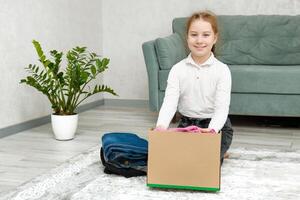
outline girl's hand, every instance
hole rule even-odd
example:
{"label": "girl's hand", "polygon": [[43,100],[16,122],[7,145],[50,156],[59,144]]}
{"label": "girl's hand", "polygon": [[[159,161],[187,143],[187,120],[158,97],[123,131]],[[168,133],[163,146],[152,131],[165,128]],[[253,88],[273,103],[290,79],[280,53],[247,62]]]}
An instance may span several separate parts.
{"label": "girl's hand", "polygon": [[200,130],[202,131],[200,132],[205,133],[216,133],[214,129],[208,128],[204,128]]}
{"label": "girl's hand", "polygon": [[163,126],[160,125],[158,126],[153,130],[156,131],[163,131],[168,130]]}

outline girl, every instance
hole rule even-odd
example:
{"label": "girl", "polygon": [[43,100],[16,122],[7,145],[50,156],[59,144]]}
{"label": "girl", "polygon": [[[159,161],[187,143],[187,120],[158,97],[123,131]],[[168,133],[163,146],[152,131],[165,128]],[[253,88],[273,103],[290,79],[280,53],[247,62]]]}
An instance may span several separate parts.
{"label": "girl", "polygon": [[187,58],[174,65],[170,71],[168,78],[164,101],[160,110],[156,127],[157,130],[163,130],[168,128],[171,120],[177,110],[182,115],[178,127],[185,127],[193,125],[203,128],[203,132],[217,132],[222,131],[221,154],[221,161],[223,161],[224,155],[229,148],[231,144],[233,133],[231,123],[228,117],[231,89],[231,76],[230,71],[227,65],[221,62],[214,57],[213,50],[218,38],[218,34],[217,19],[215,15],[209,12],[200,12],[194,14],[188,19],[186,32],[187,36],[187,43],[190,53]]}

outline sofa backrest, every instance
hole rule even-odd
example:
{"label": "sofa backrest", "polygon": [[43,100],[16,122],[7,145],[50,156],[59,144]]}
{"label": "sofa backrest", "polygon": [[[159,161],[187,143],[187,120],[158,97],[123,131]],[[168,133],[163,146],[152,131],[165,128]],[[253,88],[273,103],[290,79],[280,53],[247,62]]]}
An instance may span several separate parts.
{"label": "sofa backrest", "polygon": [[[218,59],[227,64],[252,65],[260,64],[261,65],[300,65],[300,15],[295,16],[273,15],[265,15],[243,16],[240,15],[232,16],[219,15],[218,18],[218,22],[220,33],[218,42],[217,42],[215,54]],[[172,28],[173,26],[173,32],[178,33],[185,41],[186,22],[188,18],[177,18],[173,20]]]}
{"label": "sofa backrest", "polygon": [[157,38],[154,43],[158,61],[160,69],[164,70],[168,70],[172,68],[172,66],[187,56],[186,48],[185,48],[184,44],[185,44],[180,35],[176,33],[174,33],[169,36],[162,38]]}

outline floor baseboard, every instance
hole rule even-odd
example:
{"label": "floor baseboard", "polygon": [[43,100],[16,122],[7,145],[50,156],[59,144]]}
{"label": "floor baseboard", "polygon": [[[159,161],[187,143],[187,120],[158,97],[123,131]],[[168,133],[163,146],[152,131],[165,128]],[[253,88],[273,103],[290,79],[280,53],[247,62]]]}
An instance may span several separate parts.
{"label": "floor baseboard", "polygon": [[[0,138],[1,138],[18,133],[19,132],[34,128],[45,124],[50,122],[51,118],[50,114],[46,116],[42,117],[24,122],[6,127],[0,129]],[[98,101],[96,101],[82,105],[78,107],[77,112],[80,113],[98,106],[103,105],[104,105],[104,99]]]}

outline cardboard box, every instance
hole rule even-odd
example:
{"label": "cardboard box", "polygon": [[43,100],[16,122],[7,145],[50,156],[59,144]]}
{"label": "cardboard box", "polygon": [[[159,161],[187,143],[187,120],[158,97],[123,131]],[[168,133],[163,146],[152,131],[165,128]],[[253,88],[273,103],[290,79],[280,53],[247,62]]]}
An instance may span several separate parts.
{"label": "cardboard box", "polygon": [[220,157],[221,133],[217,134],[205,133],[190,133],[161,131],[149,131],[148,138],[148,161],[147,182],[147,186],[152,187],[164,188],[185,189],[211,191],[220,191]]}

